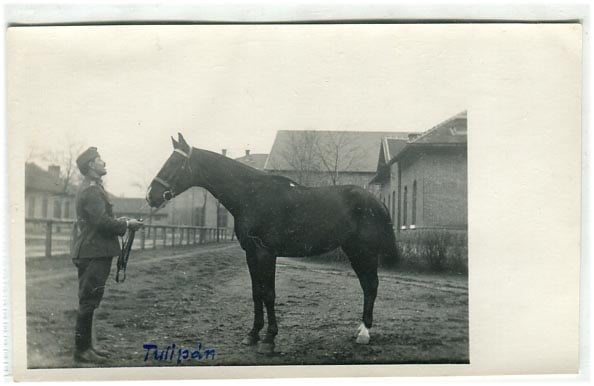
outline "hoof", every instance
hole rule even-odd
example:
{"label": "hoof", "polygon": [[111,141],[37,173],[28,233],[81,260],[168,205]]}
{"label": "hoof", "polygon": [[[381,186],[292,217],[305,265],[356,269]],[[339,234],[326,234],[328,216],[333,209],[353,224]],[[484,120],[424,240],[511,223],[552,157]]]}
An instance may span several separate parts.
{"label": "hoof", "polygon": [[258,345],[257,351],[259,354],[263,354],[270,355],[274,353],[275,344],[273,343],[259,342]]}
{"label": "hoof", "polygon": [[368,344],[370,340],[370,339],[369,335],[365,336],[366,335],[359,335],[358,337],[357,335],[356,343],[359,344]]}
{"label": "hoof", "polygon": [[354,337],[357,338],[361,332],[365,327],[364,323],[361,323],[358,327],[355,333],[354,332]]}
{"label": "hoof", "polygon": [[356,337],[356,343],[359,344],[368,344],[370,340],[370,336],[369,331],[362,322],[360,326],[359,326],[355,335]]}
{"label": "hoof", "polygon": [[242,341],[241,343],[244,345],[251,346],[253,346],[257,344],[259,340],[259,337],[250,335],[247,335]]}

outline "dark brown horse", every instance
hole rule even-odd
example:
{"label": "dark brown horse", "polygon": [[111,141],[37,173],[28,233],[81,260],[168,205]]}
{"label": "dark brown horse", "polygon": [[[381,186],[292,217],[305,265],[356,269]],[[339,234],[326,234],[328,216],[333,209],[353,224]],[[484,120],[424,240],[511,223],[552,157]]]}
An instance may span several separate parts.
{"label": "dark brown horse", "polygon": [[[252,294],[254,305],[254,318],[253,327],[244,340],[243,344],[254,345],[259,342],[258,352],[271,353],[274,349],[274,340],[278,330],[275,314],[275,272],[277,256],[298,257],[317,255],[341,247],[347,255],[363,289],[364,297],[363,318],[356,334],[356,342],[365,344],[369,342],[369,330],[372,326],[374,302],[376,298],[378,286],[377,267],[380,256],[396,257],[395,240],[390,218],[386,207],[370,193],[356,186],[339,186],[312,188],[302,186],[286,178],[265,173],[213,152],[190,147],[180,133],[177,141],[173,140],[174,151],[152,182],[147,192],[147,200],[150,206],[157,208],[194,185],[205,188],[225,206],[234,217],[236,236],[245,252],[252,283]],[[264,307],[266,307],[268,326],[264,339],[260,342],[259,332],[264,327]]]}

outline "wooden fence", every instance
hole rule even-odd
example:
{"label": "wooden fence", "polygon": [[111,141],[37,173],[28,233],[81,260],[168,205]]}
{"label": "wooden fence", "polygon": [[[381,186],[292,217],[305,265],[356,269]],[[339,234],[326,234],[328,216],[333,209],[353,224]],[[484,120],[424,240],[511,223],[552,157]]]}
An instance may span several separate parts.
{"label": "wooden fence", "polygon": [[[172,248],[178,246],[210,243],[230,241],[234,239],[233,229],[227,228],[218,228],[187,226],[157,225],[146,225],[137,231],[132,249],[139,250],[162,248]],[[27,257],[33,257],[59,255],[69,254],[72,238],[74,220],[26,219],[25,244]]]}

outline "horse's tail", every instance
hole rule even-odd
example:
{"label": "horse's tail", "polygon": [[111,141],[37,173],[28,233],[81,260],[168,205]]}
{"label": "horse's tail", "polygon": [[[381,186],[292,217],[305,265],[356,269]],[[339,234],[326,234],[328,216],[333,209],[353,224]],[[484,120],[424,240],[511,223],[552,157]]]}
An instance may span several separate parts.
{"label": "horse's tail", "polygon": [[381,223],[384,227],[383,236],[380,240],[382,241],[380,256],[380,260],[383,265],[390,266],[396,265],[400,261],[400,256],[397,245],[394,228],[393,220],[390,215],[389,210],[384,203],[373,197],[380,206],[381,209],[378,214],[378,217],[381,218]]}
{"label": "horse's tail", "polygon": [[364,191],[361,203],[356,208],[357,216],[360,220],[359,223],[367,225],[374,234],[378,253],[382,264],[388,266],[394,266],[400,259],[399,252],[397,247],[395,233],[393,227],[393,222],[388,209],[386,205],[369,192]]}

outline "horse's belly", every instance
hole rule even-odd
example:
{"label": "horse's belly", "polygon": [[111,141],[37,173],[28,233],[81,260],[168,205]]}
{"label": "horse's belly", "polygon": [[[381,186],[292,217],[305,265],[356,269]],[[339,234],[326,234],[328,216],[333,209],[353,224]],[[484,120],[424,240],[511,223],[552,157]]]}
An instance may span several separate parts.
{"label": "horse's belly", "polygon": [[300,243],[288,242],[281,246],[277,252],[277,255],[285,257],[299,257],[314,256],[329,252],[339,247],[339,244],[329,244],[321,245],[319,244],[315,245],[308,243]]}
{"label": "horse's belly", "polygon": [[348,222],[342,222],[328,226],[319,227],[311,226],[306,226],[288,229],[281,239],[278,246],[278,250],[282,252],[281,255],[289,257],[293,256],[296,257],[317,255],[331,251],[341,246],[352,233],[352,228],[348,226]]}

